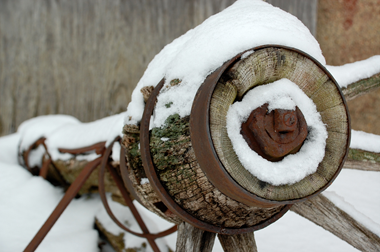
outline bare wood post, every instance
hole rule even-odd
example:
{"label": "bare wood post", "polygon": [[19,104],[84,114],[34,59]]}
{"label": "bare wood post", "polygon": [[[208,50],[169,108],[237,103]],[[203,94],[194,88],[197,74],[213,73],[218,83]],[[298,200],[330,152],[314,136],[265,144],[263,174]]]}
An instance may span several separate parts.
{"label": "bare wood post", "polygon": [[257,248],[253,232],[248,233],[233,235],[226,235],[218,234],[218,238],[223,248],[224,252],[257,252]]}
{"label": "bare wood post", "polygon": [[188,252],[206,252],[210,251],[211,252],[214,244],[216,234],[210,232],[204,231],[192,226],[193,225],[183,222],[178,225],[178,231],[176,247],[176,251],[179,252],[185,251]]}
{"label": "bare wood post", "polygon": [[375,234],[353,218],[343,210],[333,204],[329,199],[322,195],[319,195],[309,200],[301,203],[294,204],[291,209],[291,210],[327,230],[356,248],[361,251],[380,251],[380,237]]}

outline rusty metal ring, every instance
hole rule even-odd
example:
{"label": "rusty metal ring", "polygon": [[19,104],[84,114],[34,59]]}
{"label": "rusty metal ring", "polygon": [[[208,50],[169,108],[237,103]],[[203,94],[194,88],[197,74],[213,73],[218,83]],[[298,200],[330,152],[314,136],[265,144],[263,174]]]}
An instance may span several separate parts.
{"label": "rusty metal ring", "polygon": [[133,184],[129,176],[126,166],[125,154],[125,150],[123,146],[121,144],[120,155],[120,171],[121,175],[124,185],[133,197],[136,200],[142,205],[143,205],[133,186]]}
{"label": "rusty metal ring", "polygon": [[[150,119],[153,112],[158,95],[166,80],[162,79],[155,88],[151,94],[146,104],[140,126],[140,133],[141,157],[144,169],[152,187],[168,209],[178,216],[184,221],[200,229],[211,232],[231,235],[252,232],[264,228],[277,220],[285,214],[290,209],[291,205],[287,205],[282,208],[280,212],[277,213],[265,221],[251,227],[245,228],[228,228],[216,226],[197,219],[183,209],[176,203],[163,186],[157,174],[150,152],[150,133],[149,129]],[[223,68],[226,64],[229,65],[239,56],[236,56],[220,68]],[[212,74],[221,70],[219,69]]]}
{"label": "rusty metal ring", "polygon": [[[350,141],[350,117],[346,109],[346,113],[348,122],[348,136],[346,144],[347,148],[339,167],[329,182],[313,194],[303,198],[292,200],[288,200],[279,202],[262,198],[249,192],[235,181],[226,170],[216,154],[211,136],[209,123],[210,121],[210,104],[213,92],[217,84],[219,79],[225,70],[244,53],[251,50],[257,50],[272,47],[282,48],[296,52],[311,60],[327,74],[337,88],[345,106],[347,109],[347,105],[341,90],[333,76],[328,71],[324,66],[311,56],[297,49],[280,45],[264,45],[247,50],[237,55],[207,77],[204,82],[198,90],[193,103],[190,119],[190,132],[195,154],[202,170],[213,185],[226,195],[238,201],[251,206],[272,207],[277,205],[290,204],[303,201],[313,196],[326,189],[336,178],[343,166],[345,160],[348,154],[348,150]],[[197,139],[204,139],[198,142]]]}
{"label": "rusty metal ring", "polygon": [[118,135],[111,143],[107,148],[104,153],[102,159],[99,171],[98,183],[99,185],[99,194],[106,211],[110,217],[119,227],[128,232],[136,236],[140,237],[147,238],[149,242],[152,247],[157,247],[157,245],[151,244],[154,239],[162,237],[174,232],[178,229],[176,226],[170,228],[170,229],[154,234],[149,233],[149,232],[142,220],[142,219],[137,210],[134,206],[131,199],[129,197],[127,192],[123,192],[124,187],[119,187],[121,183],[121,179],[117,180],[117,174],[111,172],[119,188],[122,192],[122,194],[127,204],[135,218],[138,223],[143,231],[143,233],[139,233],[132,230],[128,228],[119,221],[115,216],[110,208],[106,198],[105,191],[104,179],[105,173],[105,169],[108,164],[108,159],[111,153],[113,145],[117,140],[118,142],[120,138]]}

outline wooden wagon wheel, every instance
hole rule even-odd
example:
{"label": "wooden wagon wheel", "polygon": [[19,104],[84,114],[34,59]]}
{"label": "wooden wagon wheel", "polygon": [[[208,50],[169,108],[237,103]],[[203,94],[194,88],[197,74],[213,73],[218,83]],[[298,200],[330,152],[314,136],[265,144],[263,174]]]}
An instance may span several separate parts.
{"label": "wooden wagon wheel", "polygon": [[[348,153],[347,168],[380,171],[380,154],[353,149],[347,150],[350,132],[349,120],[343,95],[331,76],[320,64],[304,53],[292,48],[271,45],[256,48],[252,51],[242,53],[233,58],[206,78],[195,99],[191,116],[183,118],[175,115],[169,117],[165,126],[161,128],[153,128],[150,134],[149,125],[156,99],[165,80],[154,89],[149,87],[143,90],[148,98],[141,126],[125,125],[120,170],[125,186],[140,203],[170,221],[179,224],[177,246],[177,251],[186,251],[191,248],[195,251],[211,251],[216,233],[225,251],[256,251],[256,247],[253,232],[274,222],[289,209],[310,220],[362,251],[380,251],[380,237],[325,197],[318,194],[333,181],[339,172]],[[226,116],[228,107],[236,101],[240,101],[251,91],[256,92],[258,87],[283,78],[287,78],[295,83],[313,100],[329,134],[326,141],[325,154],[316,171],[294,183],[278,185],[263,181],[248,172],[238,158],[226,130]],[[380,85],[380,72],[370,78],[353,83],[342,91],[350,100]],[[103,158],[99,184],[102,198],[105,202],[103,177],[112,144],[106,150],[103,142],[78,150],[59,149],[63,152],[76,153],[94,149],[100,153],[107,152]],[[265,113],[268,106],[264,105],[255,110],[259,115],[263,111],[275,124],[281,121],[281,116],[290,115],[292,120],[297,122],[300,128],[304,127],[302,112],[297,107],[293,115],[281,110]],[[155,251],[159,251],[153,240],[175,230],[174,228],[158,234],[140,234],[126,230],[136,235],[147,237]],[[80,187],[74,186],[56,209],[61,213]],[[78,178],[82,182],[101,161],[99,158],[89,163]],[[298,139],[301,131],[294,130],[293,124],[276,126],[285,131],[280,134],[293,134],[291,139]],[[128,202],[128,196],[116,171],[110,170],[111,174]],[[53,212],[53,221],[47,221],[41,231],[44,235],[59,216]],[[288,153],[294,154],[300,149],[297,140],[296,147],[286,148]],[[46,174],[47,165],[42,167],[40,175]],[[44,144],[44,139],[39,139],[35,145]],[[22,156],[27,158],[32,147]],[[43,239],[37,234],[39,242]],[[106,202],[107,211],[111,211]],[[34,247],[39,245],[32,241]],[[293,142],[287,139],[286,144]],[[145,182],[148,177],[151,183]]]}
{"label": "wooden wagon wheel", "polygon": [[[345,100],[335,81],[325,68],[309,56],[297,50],[280,46],[265,46],[255,49],[249,56],[242,59],[240,54],[226,63],[207,78],[199,90],[193,104],[193,109],[190,118],[181,118],[175,115],[168,118],[166,126],[160,129],[153,128],[149,135],[149,122],[160,87],[158,85],[152,93],[152,87],[143,88],[144,98],[149,98],[140,128],[133,125],[125,125],[124,145],[127,151],[128,174],[138,195],[148,208],[169,220],[179,222],[185,220],[193,225],[180,224],[177,245],[178,251],[187,246],[197,247],[194,251],[208,251],[212,246],[214,236],[208,232],[217,232],[225,251],[245,251],[243,247],[254,246],[253,233],[230,232],[228,228],[238,230],[238,226],[225,227],[219,223],[227,223],[228,218],[219,212],[218,202],[208,209],[200,207],[192,199],[205,199],[211,195],[201,192],[209,190],[223,198],[225,202],[236,202],[245,206],[245,211],[251,207],[257,207],[274,212],[285,204],[294,204],[291,209],[337,235],[359,249],[370,247],[379,247],[378,237],[336,207],[326,197],[317,194],[324,190],[335,178],[339,172],[347,155],[350,136],[349,120]],[[329,135],[326,141],[325,155],[316,172],[310,174],[298,182],[291,185],[273,185],[262,183],[245,169],[237,160],[225,129],[225,116],[230,105],[236,99],[240,100],[248,90],[254,90],[254,87],[275,81],[282,78],[287,78],[297,84],[307,96],[312,99],[326,126]],[[361,226],[355,229],[358,236],[367,236],[367,245],[362,242],[354,241],[343,234],[339,228],[326,227],[326,220],[332,221],[337,216],[327,214],[325,209],[317,204],[325,204],[342,216],[338,219],[343,223],[350,222],[350,226]],[[226,169],[217,172],[212,166],[213,162]],[[204,223],[219,227],[218,231],[210,229]],[[141,143],[142,160],[136,151]],[[143,178],[149,178],[150,183],[140,183]],[[197,221],[192,222],[186,215],[194,217]],[[173,85],[179,84],[180,80],[172,80]],[[203,183],[191,183],[200,178]],[[154,195],[154,202],[148,196]],[[145,171],[141,166],[142,161],[145,166]],[[214,214],[210,214],[210,209],[214,209]],[[200,114],[197,109],[206,112]],[[197,193],[203,196],[197,198]],[[186,214],[180,214],[184,209]],[[239,227],[250,225],[246,223]],[[207,189],[202,188],[206,183]],[[265,215],[264,219],[271,218]]]}

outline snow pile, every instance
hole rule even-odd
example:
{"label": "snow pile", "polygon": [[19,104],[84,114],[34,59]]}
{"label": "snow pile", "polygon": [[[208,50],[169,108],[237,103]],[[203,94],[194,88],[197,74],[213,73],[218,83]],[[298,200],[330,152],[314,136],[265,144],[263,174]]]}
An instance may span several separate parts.
{"label": "snow pile", "polygon": [[72,125],[76,125],[80,123],[80,121],[72,116],[64,115],[44,115],[46,116],[41,116],[33,118],[23,122],[18,128],[17,133],[19,133],[21,137],[20,150],[21,152],[26,150],[35,142],[42,137],[46,137],[51,134],[55,132],[60,128],[64,126]]}
{"label": "snow pile", "polygon": [[[63,190],[52,186],[49,182],[40,177],[35,177],[19,165],[5,163],[0,160],[0,209],[0,221],[1,225],[0,234],[1,251],[22,251],[35,235],[59,202],[63,195]],[[109,232],[117,236],[124,232],[124,241],[126,248],[141,247],[141,243],[147,243],[146,239],[136,237],[120,229],[107,214],[98,195],[93,195],[89,197],[83,197],[79,199],[73,199],[68,207],[61,216],[38,248],[38,251],[78,251],[82,252],[91,251],[99,251],[97,246],[98,234],[94,227],[95,216]],[[130,228],[137,232],[141,231],[129,208],[115,202],[107,195],[109,204],[116,217]],[[157,218],[160,218],[152,214],[147,217],[147,210],[137,203],[137,208],[152,233],[159,231],[156,223],[160,223],[160,228],[167,228],[173,225]],[[166,239],[158,239],[157,243],[162,252],[167,250]],[[150,252],[153,250],[148,246],[145,252]],[[153,216],[156,221],[152,221]],[[1,148],[0,152],[5,149]]]}
{"label": "snow pile", "polygon": [[[1,251],[22,251],[38,230],[54,208],[64,193],[59,189],[55,188],[39,177],[33,177],[20,166],[0,163],[0,221],[1,225],[0,236]],[[329,232],[292,212],[288,212],[285,216],[266,228],[255,232],[256,243],[259,251],[265,252],[282,250],[283,251],[333,252],[337,251],[354,252],[359,251]],[[93,222],[95,215],[115,234],[119,231],[102,211],[103,207],[96,196],[89,199],[74,199],[52,230],[40,245],[37,251],[44,251],[65,252],[69,251],[92,252],[100,252],[97,246],[98,236],[93,227]],[[347,169],[343,170],[328,190],[334,191],[344,197],[345,201],[372,220],[372,222],[380,223],[380,201],[374,199],[380,198],[380,188],[378,184],[380,173]],[[138,210],[142,212],[143,218],[149,217],[150,221],[145,221],[149,229],[155,231],[154,226],[158,226],[163,231],[172,225],[137,204]],[[138,231],[127,209],[109,199],[109,205],[116,215],[124,224],[127,220],[133,230]],[[139,244],[136,237],[127,234],[124,238],[128,246]],[[176,233],[164,238],[171,248],[175,248],[176,238]],[[214,252],[222,252],[221,244],[215,238]],[[146,251],[151,251],[149,244]],[[351,185],[354,180],[356,186]],[[1,148],[0,153],[5,150]]]}
{"label": "snow pile", "polygon": [[[87,123],[82,123],[74,117],[63,115],[54,115],[40,116],[23,122],[19,127],[17,133],[9,138],[18,138],[20,142],[19,147],[20,153],[26,150],[36,141],[42,137],[46,138],[45,143],[53,160],[61,159],[62,160],[67,160],[75,157],[71,154],[58,152],[58,148],[75,149],[90,146],[99,142],[106,142],[106,147],[118,136],[122,136],[123,121],[126,112],[111,116]],[[32,168],[34,165],[41,166],[41,161],[45,151],[40,145],[37,149],[32,151],[29,156],[29,163]],[[115,143],[113,147],[112,158],[117,162],[120,158],[120,143]],[[98,157],[96,153],[87,153],[84,155],[76,156],[78,160],[84,159],[90,161]],[[0,144],[7,144],[4,139]]]}
{"label": "snow pile", "polygon": [[[290,184],[296,183],[308,175],[314,173],[317,169],[318,165],[324,157],[327,134],[326,128],[322,121],[314,103],[296,84],[287,79],[282,79],[275,82],[261,86],[256,87],[248,92],[243,98],[242,102],[236,102],[230,106],[227,116],[227,131],[232,143],[234,149],[237,154],[240,161],[247,170],[257,178],[273,185]],[[266,103],[269,103],[268,108],[271,110],[278,108],[293,110],[298,106],[305,118],[308,128],[308,136],[299,152],[287,156],[282,160],[278,162],[271,162],[263,158],[251,149],[240,133],[241,129],[241,124],[247,120],[251,112]]]}
{"label": "snow pile", "polygon": [[[318,43],[305,26],[297,18],[282,10],[262,1],[246,0],[239,0],[221,12],[210,17],[200,25],[178,38],[168,45],[152,60],[133,93],[131,102],[128,107],[125,119],[125,124],[138,124],[143,116],[144,102],[140,89],[145,86],[156,86],[162,78],[166,79],[165,86],[158,97],[158,101],[156,105],[153,127],[161,127],[169,115],[178,114],[182,117],[189,115],[194,97],[199,87],[207,76],[228,60],[240,53],[258,46],[270,44],[277,44],[297,48],[309,54],[324,65],[325,61]],[[173,79],[182,80],[179,84],[170,88],[170,93],[166,88]]]}
{"label": "snow pile", "polygon": [[[92,122],[66,125],[47,135],[46,144],[53,160],[61,159],[62,160],[67,160],[73,157],[71,154],[58,152],[58,148],[74,149],[89,146],[99,142],[106,142],[106,147],[118,136],[122,136],[123,121],[125,113],[121,113],[119,114],[100,119]],[[91,155],[86,159],[89,160],[96,158],[96,155]],[[113,156],[118,159],[117,155]]]}
{"label": "snow pile", "polygon": [[376,55],[364,60],[351,63],[340,66],[325,66],[328,70],[334,77],[342,89],[349,85],[362,79],[368,78],[375,74],[380,73],[380,55]]}
{"label": "snow pile", "polygon": [[[21,167],[0,162],[0,206],[0,221],[1,225],[0,234],[0,243],[1,251],[22,251],[31,240],[61,199],[63,193],[62,189],[54,188],[51,184],[40,177],[34,177]],[[94,217],[94,208],[97,209],[99,205],[93,201],[81,200],[73,200],[69,206],[53,227],[48,235],[40,245],[37,251],[97,251],[97,245],[98,233],[93,229]]]}
{"label": "snow pile", "polygon": [[8,164],[19,164],[17,156],[18,158],[17,152],[20,139],[20,134],[16,133],[2,137],[0,137],[0,161],[1,161]]}
{"label": "snow pile", "polygon": [[351,133],[351,139],[350,148],[359,149],[372,152],[380,153],[380,136],[374,134],[368,133],[361,131],[352,130]]}

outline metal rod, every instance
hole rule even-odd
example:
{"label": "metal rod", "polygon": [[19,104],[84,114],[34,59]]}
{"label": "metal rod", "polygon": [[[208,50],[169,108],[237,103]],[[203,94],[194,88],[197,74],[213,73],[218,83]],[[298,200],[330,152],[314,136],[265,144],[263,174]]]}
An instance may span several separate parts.
{"label": "metal rod", "polygon": [[32,240],[25,249],[24,252],[31,252],[35,251],[50,230],[59,218],[71,201],[78,193],[82,186],[101,161],[101,157],[100,157],[88,163],[84,168],[79,175],[71,185],[61,200],[52,213],[37,233]]}

